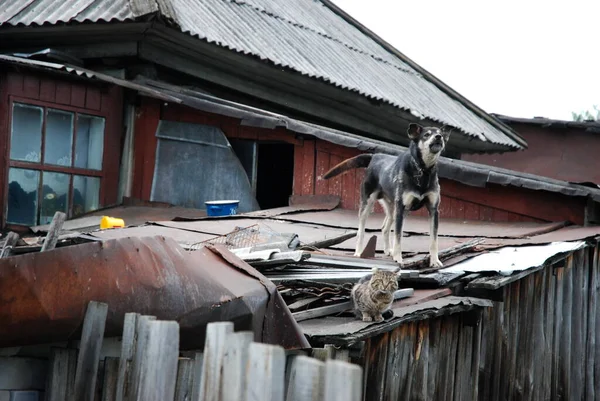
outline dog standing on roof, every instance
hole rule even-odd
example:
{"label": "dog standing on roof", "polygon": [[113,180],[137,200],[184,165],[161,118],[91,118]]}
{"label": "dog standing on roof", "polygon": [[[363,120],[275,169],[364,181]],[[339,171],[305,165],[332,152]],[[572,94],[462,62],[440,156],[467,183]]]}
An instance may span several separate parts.
{"label": "dog standing on roof", "polygon": [[437,162],[449,139],[450,132],[443,128],[423,127],[417,124],[409,124],[408,135],[411,140],[408,151],[399,156],[380,154],[364,154],[346,160],[329,170],[322,178],[329,179],[351,169],[367,167],[361,190],[358,235],[355,256],[359,256],[363,248],[363,241],[366,221],[373,209],[374,201],[379,200],[386,214],[382,228],[385,255],[390,255],[390,237],[392,225],[395,221],[395,239],[391,253],[394,260],[403,266],[401,245],[404,217],[408,212],[417,210],[424,206],[428,209],[430,220],[430,267],[443,267],[438,255],[438,238],[440,189],[437,171]]}

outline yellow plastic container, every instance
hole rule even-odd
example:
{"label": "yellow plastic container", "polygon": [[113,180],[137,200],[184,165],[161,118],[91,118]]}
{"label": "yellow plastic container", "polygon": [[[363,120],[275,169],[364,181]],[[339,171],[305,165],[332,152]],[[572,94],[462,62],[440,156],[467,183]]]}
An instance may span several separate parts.
{"label": "yellow plastic container", "polygon": [[101,229],[114,228],[121,228],[125,226],[124,220],[119,218],[115,218],[107,216],[103,216],[101,220],[100,227]]}

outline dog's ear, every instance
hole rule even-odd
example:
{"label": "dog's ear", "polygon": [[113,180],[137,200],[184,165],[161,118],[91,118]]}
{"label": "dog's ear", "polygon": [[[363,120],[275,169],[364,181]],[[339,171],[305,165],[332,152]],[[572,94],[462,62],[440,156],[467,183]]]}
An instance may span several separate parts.
{"label": "dog's ear", "polygon": [[448,142],[450,135],[452,131],[452,128],[448,126],[444,125],[440,130],[445,142]]}
{"label": "dog's ear", "polygon": [[413,140],[417,140],[420,136],[423,128],[418,124],[414,123],[410,123],[407,131],[408,133],[409,138]]}

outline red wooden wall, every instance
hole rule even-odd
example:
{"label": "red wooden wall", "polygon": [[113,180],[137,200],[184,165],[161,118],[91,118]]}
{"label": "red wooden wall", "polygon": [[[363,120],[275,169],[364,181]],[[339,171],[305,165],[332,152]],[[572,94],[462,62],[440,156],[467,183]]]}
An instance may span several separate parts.
{"label": "red wooden wall", "polygon": [[[259,140],[276,140],[288,142],[295,145],[294,162],[293,195],[331,194],[340,196],[342,209],[357,209],[360,198],[360,184],[364,176],[364,169],[357,169],[329,180],[319,179],[325,172],[343,160],[358,155],[359,151],[316,139],[297,139],[294,134],[282,128],[273,130],[242,126],[238,119],[198,111],[184,106],[174,105],[165,105],[155,100],[143,98],[137,113],[135,145],[134,191],[131,196],[144,200],[149,200],[153,174],[156,145],[155,132],[160,119],[211,125],[220,127],[228,138],[241,138]],[[529,190],[520,188],[491,185],[485,188],[472,187],[451,180],[441,179],[442,197],[440,212],[442,218],[452,218],[491,221],[559,221],[568,220],[583,225],[585,200],[557,194]],[[428,215],[425,209],[416,212],[417,215]],[[375,212],[383,212],[378,204]]]}
{"label": "red wooden wall", "polygon": [[106,118],[102,180],[100,199],[103,205],[109,205],[117,203],[118,191],[119,169],[121,154],[121,141],[123,132],[122,105],[123,97],[121,88],[116,86],[101,86],[90,82],[84,83],[66,78],[58,78],[46,74],[26,73],[8,71],[4,72],[0,71],[0,150],[0,188],[3,188],[2,195],[2,205],[6,198],[9,157],[8,145],[10,138],[10,129],[9,124],[10,116],[9,103],[10,99],[63,109],[98,115]]}
{"label": "red wooden wall", "polygon": [[544,127],[539,125],[515,123],[508,124],[528,142],[528,149],[499,155],[494,154],[470,155],[464,155],[462,159],[483,164],[506,168],[514,170],[572,182],[592,182],[600,184],[600,168],[598,168],[598,155],[600,151],[600,135],[575,128]]}

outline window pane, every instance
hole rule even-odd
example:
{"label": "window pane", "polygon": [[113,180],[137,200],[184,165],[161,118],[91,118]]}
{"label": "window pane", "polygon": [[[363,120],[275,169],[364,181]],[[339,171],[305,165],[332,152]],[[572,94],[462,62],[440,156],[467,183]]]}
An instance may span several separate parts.
{"label": "window pane", "polygon": [[31,226],[37,224],[37,209],[39,181],[39,172],[34,170],[30,170],[10,168],[9,172],[9,176],[7,223]]}
{"label": "window pane", "polygon": [[104,118],[79,114],[77,122],[77,132],[75,158],[75,167],[98,170],[102,170],[102,165],[105,121]]}
{"label": "window pane", "polygon": [[96,177],[74,176],[73,185],[73,217],[77,216],[87,212],[93,211],[99,209],[100,204],[99,200],[100,188],[100,178]]}
{"label": "window pane", "polygon": [[10,155],[11,159],[34,162],[41,162],[41,138],[42,132],[43,110],[41,107],[27,105],[15,103],[13,105]]}
{"label": "window pane", "polygon": [[68,213],[68,193],[70,181],[70,175],[61,173],[43,172],[42,181],[42,195],[40,217],[40,224],[49,224],[57,211]]}
{"label": "window pane", "polygon": [[70,112],[49,109],[47,113],[46,131],[45,146],[44,163],[71,167],[71,160],[74,114]]}

